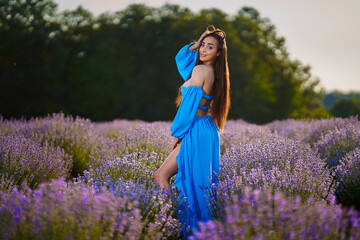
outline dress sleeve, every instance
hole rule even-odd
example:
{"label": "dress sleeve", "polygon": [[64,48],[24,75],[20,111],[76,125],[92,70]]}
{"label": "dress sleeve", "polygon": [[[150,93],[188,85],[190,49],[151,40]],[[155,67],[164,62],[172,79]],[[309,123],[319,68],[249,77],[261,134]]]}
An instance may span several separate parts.
{"label": "dress sleeve", "polygon": [[203,91],[200,87],[192,86],[182,87],[181,91],[182,93],[182,100],[174,120],[171,126],[171,136],[173,136],[182,139],[187,133],[192,126],[195,116],[198,107],[200,102],[203,95]]}
{"label": "dress sleeve", "polygon": [[193,42],[189,44],[180,49],[175,58],[176,63],[178,70],[184,81],[188,80],[195,65],[196,60],[198,52],[199,51],[193,51],[188,48],[192,45],[196,43]]}

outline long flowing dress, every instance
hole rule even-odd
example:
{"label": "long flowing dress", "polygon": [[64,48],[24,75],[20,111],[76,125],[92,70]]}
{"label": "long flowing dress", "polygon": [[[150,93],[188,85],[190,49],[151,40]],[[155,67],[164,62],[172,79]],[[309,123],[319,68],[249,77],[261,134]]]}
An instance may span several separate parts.
{"label": "long flowing dress", "polygon": [[[179,206],[181,206],[179,218],[183,225],[183,235],[187,237],[186,228],[190,228],[191,231],[198,228],[197,222],[201,221],[205,222],[209,220],[211,215],[208,206],[210,196],[208,191],[213,184],[217,185],[217,176],[220,170],[220,143],[219,132],[217,126],[209,114],[201,117],[195,116],[198,108],[209,110],[210,106],[198,106],[202,98],[212,99],[212,96],[205,95],[201,87],[195,86],[182,86],[181,89],[182,100],[171,127],[171,135],[178,138],[182,139],[179,153],[176,158],[178,166],[178,171],[174,181],[175,186],[179,189]],[[181,75],[185,81],[187,81],[194,67],[197,54],[197,51],[191,51],[188,44],[179,51],[175,58],[178,69]]]}

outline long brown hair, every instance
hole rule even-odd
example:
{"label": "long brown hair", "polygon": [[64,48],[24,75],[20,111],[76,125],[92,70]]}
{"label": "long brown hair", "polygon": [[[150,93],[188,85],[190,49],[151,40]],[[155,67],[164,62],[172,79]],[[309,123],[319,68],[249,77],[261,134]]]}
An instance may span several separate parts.
{"label": "long brown hair", "polygon": [[[211,36],[217,39],[218,45],[218,51],[220,54],[215,60],[213,65],[214,67],[214,71],[215,79],[213,87],[213,94],[214,98],[211,104],[210,113],[211,116],[217,125],[219,130],[222,131],[224,127],[227,117],[230,106],[230,87],[229,72],[227,58],[227,49],[226,42],[225,38],[226,36],[225,32],[219,29],[215,29],[213,26],[209,26],[213,28],[202,40],[203,41],[206,37]],[[178,96],[175,102],[179,106],[181,102],[181,95],[179,90]],[[195,65],[203,64],[201,63],[198,53]]]}

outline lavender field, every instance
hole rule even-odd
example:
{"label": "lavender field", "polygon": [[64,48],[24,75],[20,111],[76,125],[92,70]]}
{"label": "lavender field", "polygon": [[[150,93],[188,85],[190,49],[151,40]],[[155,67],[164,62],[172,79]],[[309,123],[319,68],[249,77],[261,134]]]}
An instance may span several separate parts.
{"label": "lavender field", "polygon": [[[94,123],[87,119],[60,114],[25,121],[0,119],[0,239],[179,239],[181,228],[178,218],[183,213],[179,212],[177,204],[178,193],[174,186],[167,192],[162,192],[153,180],[153,174],[171,151],[170,122],[156,122],[150,123],[139,121],[117,120],[101,123]],[[189,239],[360,239],[360,122],[356,117],[347,119],[335,118],[316,120],[297,120],[291,119],[273,122],[262,126],[250,124],[240,120],[229,120],[221,137],[221,169],[219,185],[214,187],[208,204],[214,220],[200,224],[200,232],[194,232]]]}

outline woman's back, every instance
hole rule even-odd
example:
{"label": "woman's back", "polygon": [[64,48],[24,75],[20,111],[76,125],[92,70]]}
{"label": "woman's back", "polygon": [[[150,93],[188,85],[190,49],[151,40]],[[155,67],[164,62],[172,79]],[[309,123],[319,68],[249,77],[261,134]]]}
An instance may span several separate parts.
{"label": "woman's back", "polygon": [[193,70],[193,72],[191,78],[185,82],[182,86],[183,87],[193,86],[197,86],[201,88],[203,92],[204,96],[201,100],[199,106],[201,107],[196,111],[196,116],[204,116],[208,114],[209,110],[210,109],[206,106],[210,106],[210,105],[212,98],[214,79],[215,78],[213,68],[212,66],[202,65],[197,65]]}

